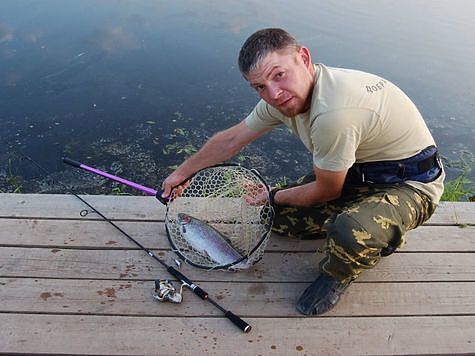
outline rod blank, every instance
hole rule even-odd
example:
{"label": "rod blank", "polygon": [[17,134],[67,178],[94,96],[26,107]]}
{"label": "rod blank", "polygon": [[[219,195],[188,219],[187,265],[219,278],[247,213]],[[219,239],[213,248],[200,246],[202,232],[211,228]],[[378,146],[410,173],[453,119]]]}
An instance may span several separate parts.
{"label": "rod blank", "polygon": [[[82,198],[76,194],[74,195],[93,210],[107,222],[109,223],[125,236],[158,262],[167,269],[167,271],[183,283],[195,293],[201,299],[209,302],[223,312],[224,316],[245,333],[248,333],[252,328],[248,323],[230,311],[224,308],[209,296],[207,292],[195,284],[184,275],[173,267],[168,265],[155,254],[133,238],[118,226]],[[88,166],[76,161],[65,157],[63,158],[63,162],[70,165],[121,183],[145,192],[147,194],[156,196],[162,203],[166,204],[166,199],[161,197],[161,191],[157,191],[152,189],[110,174]]]}

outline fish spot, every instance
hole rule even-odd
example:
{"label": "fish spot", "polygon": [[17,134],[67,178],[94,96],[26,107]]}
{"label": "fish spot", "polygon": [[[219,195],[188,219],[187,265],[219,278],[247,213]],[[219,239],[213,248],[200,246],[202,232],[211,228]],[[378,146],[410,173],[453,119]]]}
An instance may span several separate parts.
{"label": "fish spot", "polygon": [[60,297],[64,297],[64,294],[59,292],[55,292],[57,293],[54,293],[54,296]]}
{"label": "fish spot", "polygon": [[104,244],[109,245],[117,244],[117,242],[112,240],[109,241]]}
{"label": "fish spot", "polygon": [[302,346],[298,345],[297,347],[296,345],[296,350],[299,351],[303,351],[304,349]]}
{"label": "fish spot", "polygon": [[270,348],[274,350],[277,349],[276,345],[271,345],[271,347]]}
{"label": "fish spot", "polygon": [[52,253],[56,253],[62,250],[56,248],[54,249],[52,249],[51,251]]}

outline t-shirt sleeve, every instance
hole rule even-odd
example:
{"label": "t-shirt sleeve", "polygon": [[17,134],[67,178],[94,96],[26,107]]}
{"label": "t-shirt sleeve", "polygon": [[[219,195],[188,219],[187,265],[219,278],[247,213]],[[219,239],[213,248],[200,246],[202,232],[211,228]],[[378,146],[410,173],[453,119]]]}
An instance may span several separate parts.
{"label": "t-shirt sleeve", "polygon": [[314,149],[313,152],[313,162],[318,168],[333,171],[341,171],[347,169],[352,166],[356,159],[355,154],[361,139],[361,131],[356,122],[342,112],[335,112],[333,113],[326,113],[317,117],[311,131],[311,137]]}
{"label": "t-shirt sleeve", "polygon": [[280,117],[279,112],[268,104],[263,100],[260,100],[250,114],[245,118],[245,122],[248,127],[252,130],[257,131],[268,128],[272,128],[280,125],[282,122],[279,117]]}

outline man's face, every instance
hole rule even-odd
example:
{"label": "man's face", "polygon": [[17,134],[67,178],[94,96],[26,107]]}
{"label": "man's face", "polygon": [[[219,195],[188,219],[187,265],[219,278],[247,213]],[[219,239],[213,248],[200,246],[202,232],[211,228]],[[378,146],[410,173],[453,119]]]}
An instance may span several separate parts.
{"label": "man's face", "polygon": [[258,62],[256,68],[250,71],[245,77],[263,100],[280,111],[284,116],[293,117],[308,110],[310,106],[311,98],[315,77],[315,73],[308,50],[304,47],[299,50],[293,50],[289,49],[272,52]]}

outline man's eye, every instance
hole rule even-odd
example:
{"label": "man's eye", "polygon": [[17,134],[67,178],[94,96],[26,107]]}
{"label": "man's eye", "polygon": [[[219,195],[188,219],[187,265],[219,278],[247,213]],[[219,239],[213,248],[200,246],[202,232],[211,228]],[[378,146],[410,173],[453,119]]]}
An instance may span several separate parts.
{"label": "man's eye", "polygon": [[278,72],[276,75],[277,78],[283,78],[285,76],[285,72]]}
{"label": "man's eye", "polygon": [[257,92],[262,92],[264,89],[264,85],[258,85],[254,87]]}

